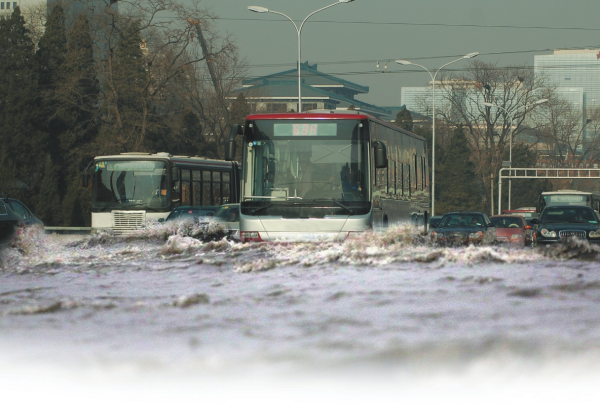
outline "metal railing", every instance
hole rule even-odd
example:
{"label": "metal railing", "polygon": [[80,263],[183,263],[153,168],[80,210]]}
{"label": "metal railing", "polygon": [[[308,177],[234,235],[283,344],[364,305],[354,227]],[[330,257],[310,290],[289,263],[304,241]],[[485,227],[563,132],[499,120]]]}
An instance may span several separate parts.
{"label": "metal railing", "polygon": [[498,214],[501,214],[502,179],[588,179],[600,179],[600,168],[500,168],[498,176]]}

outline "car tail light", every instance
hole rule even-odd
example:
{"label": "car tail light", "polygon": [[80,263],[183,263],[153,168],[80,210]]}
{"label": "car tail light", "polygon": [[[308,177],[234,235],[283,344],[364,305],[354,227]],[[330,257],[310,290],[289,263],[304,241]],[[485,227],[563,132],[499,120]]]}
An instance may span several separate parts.
{"label": "car tail light", "polygon": [[530,229],[532,229],[532,226],[531,225],[527,225],[525,228],[529,230]]}
{"label": "car tail light", "polygon": [[346,240],[355,239],[360,238],[363,234],[363,232],[361,231],[349,231],[347,235]]}
{"label": "car tail light", "polygon": [[242,242],[262,242],[259,232],[255,231],[240,231],[240,238]]}

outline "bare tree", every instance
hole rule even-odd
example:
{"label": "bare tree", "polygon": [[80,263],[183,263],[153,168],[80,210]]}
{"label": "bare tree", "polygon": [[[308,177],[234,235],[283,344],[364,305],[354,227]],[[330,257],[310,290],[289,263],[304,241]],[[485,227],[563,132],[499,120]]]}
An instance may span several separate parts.
{"label": "bare tree", "polygon": [[26,23],[26,27],[29,31],[31,39],[36,47],[40,39],[44,33],[47,16],[47,3],[40,1],[39,3],[22,7],[21,11]]}
{"label": "bare tree", "polygon": [[[524,106],[532,104],[542,98],[541,90],[545,88],[545,81],[543,77],[535,76],[533,70],[527,66],[517,66],[500,68],[493,64],[472,60],[464,73],[446,73],[440,81],[439,87],[446,102],[436,109],[436,115],[450,127],[463,126],[473,152],[472,156],[486,200],[490,200],[490,187],[491,175],[498,172],[508,151],[512,133],[514,143],[519,134],[526,128],[524,124],[534,108]],[[485,107],[484,102],[493,104],[504,109]],[[505,113],[503,109],[507,110],[509,114]],[[509,113],[513,118],[512,122]]]}
{"label": "bare tree", "polygon": [[573,104],[556,93],[547,104],[542,105],[535,117],[538,122],[540,135],[540,140],[539,148],[543,150],[545,155],[545,160],[551,167],[588,167],[600,159],[600,108],[596,107],[585,110],[579,108],[575,108]]}
{"label": "bare tree", "polygon": [[[184,4],[176,0],[122,0],[118,2],[118,11],[112,6],[97,8],[97,1],[89,0],[88,6],[92,11],[90,18],[96,48],[95,53],[99,60],[97,68],[101,91],[99,99],[100,109],[99,118],[102,124],[99,145],[103,152],[175,150],[181,153],[191,141],[178,141],[181,135],[200,137],[201,133],[190,133],[190,128],[201,126],[190,124],[189,115],[184,112],[193,110],[193,99],[188,91],[190,80],[197,81],[197,72],[204,70],[202,63],[220,61],[216,69],[219,75],[226,77],[229,63],[239,65],[232,39],[228,36],[220,37],[213,24],[216,17],[196,0]],[[203,90],[199,97],[204,101],[214,96]],[[202,27],[203,45],[198,39],[197,25]],[[213,111],[206,111],[207,119],[212,118]],[[209,49],[209,53],[201,51],[204,45]],[[197,147],[192,147],[191,152],[198,151]]]}

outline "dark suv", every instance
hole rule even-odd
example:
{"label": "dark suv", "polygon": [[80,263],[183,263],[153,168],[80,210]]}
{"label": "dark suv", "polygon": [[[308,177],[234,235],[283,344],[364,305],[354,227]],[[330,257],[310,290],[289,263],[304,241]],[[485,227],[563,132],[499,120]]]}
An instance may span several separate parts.
{"label": "dark suv", "polygon": [[11,209],[9,205],[5,203],[4,198],[0,198],[0,245],[7,244],[19,228],[19,227],[23,226],[23,221],[21,217]]}
{"label": "dark suv", "polygon": [[25,226],[40,226],[43,230],[44,226],[42,221],[35,216],[30,209],[17,199],[9,198],[2,198],[3,201],[10,206],[10,208],[22,218]]}
{"label": "dark suv", "polygon": [[454,245],[473,244],[490,244],[496,242],[496,230],[485,213],[477,212],[466,211],[462,212],[451,212],[444,215],[436,228],[431,231],[431,238],[434,243]]}

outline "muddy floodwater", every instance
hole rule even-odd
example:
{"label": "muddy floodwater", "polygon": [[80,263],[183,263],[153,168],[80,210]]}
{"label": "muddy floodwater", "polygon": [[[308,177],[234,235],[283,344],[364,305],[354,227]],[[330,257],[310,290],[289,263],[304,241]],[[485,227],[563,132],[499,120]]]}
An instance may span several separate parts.
{"label": "muddy floodwater", "polygon": [[338,401],[397,401],[404,396],[409,401],[598,401],[600,378],[600,248],[574,240],[554,248],[513,249],[497,246],[443,248],[430,245],[425,238],[403,227],[341,243],[301,244],[242,244],[226,240],[200,241],[174,224],[153,227],[129,237],[50,235],[30,230],[2,251],[0,274],[0,388],[24,401],[51,397],[61,401],[131,401],[133,397],[159,402],[210,397],[211,401]]}

